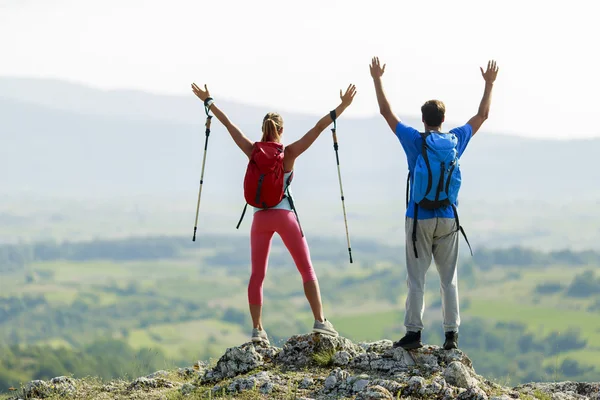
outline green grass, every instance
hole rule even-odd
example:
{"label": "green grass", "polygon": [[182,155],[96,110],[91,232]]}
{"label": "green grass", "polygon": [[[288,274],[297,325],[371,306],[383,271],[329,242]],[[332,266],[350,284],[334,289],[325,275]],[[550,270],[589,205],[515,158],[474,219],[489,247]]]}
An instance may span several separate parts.
{"label": "green grass", "polygon": [[576,361],[581,364],[586,365],[593,366],[597,366],[600,359],[600,348],[590,349],[586,348],[581,350],[571,351],[567,353],[559,354],[553,357],[550,357],[544,361],[544,367],[548,366],[553,367],[558,363],[559,366],[565,359],[570,359]]}
{"label": "green grass", "polygon": [[480,317],[486,319],[501,321],[515,321],[524,323],[528,326],[531,333],[540,336],[544,336],[553,331],[564,332],[571,328],[577,328],[581,330],[582,338],[587,339],[590,346],[600,346],[600,315],[583,311],[563,310],[553,307],[529,305],[510,301],[494,301],[478,299],[472,302],[471,307],[468,311],[464,313],[467,316]]}
{"label": "green grass", "polygon": [[399,309],[394,311],[376,312],[368,313],[350,316],[342,316],[335,319],[335,328],[344,336],[356,341],[375,341],[385,338],[385,330],[402,322],[403,314],[403,310]]}
{"label": "green grass", "polygon": [[312,357],[316,364],[321,367],[327,367],[331,365],[333,361],[333,357],[335,353],[335,350],[331,349],[330,350],[326,350],[319,352],[313,354]]}
{"label": "green grass", "polygon": [[61,286],[55,286],[53,285],[55,289],[51,291],[49,290],[43,290],[46,300],[51,303],[56,303],[69,304],[73,302],[77,297],[79,293],[79,290],[72,288],[68,288]]}
{"label": "green grass", "polygon": [[53,281],[63,283],[98,283],[103,282],[110,278],[119,277],[126,277],[130,275],[130,271],[122,266],[110,261],[89,261],[85,262],[69,261],[57,261],[55,262],[42,262],[33,264],[32,268],[37,270],[50,271],[54,274]]}
{"label": "green grass", "polygon": [[174,324],[165,324],[152,326],[146,329],[132,330],[127,340],[130,345],[135,348],[161,348],[167,356],[174,358],[183,356],[193,360],[194,355],[206,350],[207,345],[211,345],[211,352],[223,353],[227,347],[239,345],[249,340],[248,332],[243,331],[240,326],[215,320],[203,320]]}
{"label": "green grass", "polygon": [[47,345],[54,348],[71,348],[71,344],[65,340],[61,338],[53,338],[55,339],[51,339],[43,341],[38,342],[35,344],[42,345]]}
{"label": "green grass", "polygon": [[197,300],[201,299],[205,300],[221,298],[226,298],[236,295],[240,293],[240,287],[244,287],[240,278],[233,277],[224,279],[216,279],[212,277],[201,278],[189,277],[187,279],[181,278],[174,278],[170,277],[155,283],[154,289],[160,293],[165,295],[178,297],[184,299],[193,300]]}
{"label": "green grass", "polygon": [[[106,291],[105,285],[116,284],[122,288],[135,281],[142,292],[153,291],[161,304],[175,304],[181,300],[207,304],[212,310],[232,307],[247,313],[246,287],[250,270],[210,269],[205,267],[199,252],[189,251],[185,260],[116,263],[110,261],[37,263],[31,266],[34,270],[54,272],[52,278],[25,285],[23,274],[15,274],[1,281],[2,295],[43,293],[52,305],[69,304],[79,297],[93,307],[111,305],[126,307],[128,302],[148,299],[148,295],[125,297]],[[487,271],[478,270],[476,282],[471,289],[465,285],[460,286],[460,299],[470,299],[470,307],[460,310],[465,324],[470,317],[479,317],[494,321],[519,321],[527,325],[529,331],[539,338],[553,331],[564,332],[570,327],[578,327],[589,345],[584,349],[560,354],[558,359],[549,357],[543,365],[553,366],[568,357],[585,365],[596,365],[600,355],[600,314],[584,311],[593,300],[568,298],[560,294],[536,296],[533,291],[538,283],[552,281],[568,285],[576,274],[587,268],[551,266],[540,270],[521,268],[497,268]],[[374,341],[390,337],[392,332],[403,333],[404,301],[407,289],[403,282],[398,286],[396,303],[376,298],[383,283],[368,278],[385,265],[369,259],[370,267],[315,262],[323,293],[325,312],[341,334],[355,341]],[[249,341],[249,326],[234,325],[214,320],[197,320],[182,323],[162,324],[129,331],[128,343],[136,348],[162,349],[171,359],[195,360],[208,354],[218,357],[229,347]],[[270,266],[264,288],[265,304],[262,317],[267,331],[282,337],[308,332],[312,326],[312,314],[303,293],[301,277],[292,262]],[[433,264],[429,271],[425,299],[427,307],[439,297],[439,279]],[[441,318],[441,311],[428,309],[425,315],[426,322]],[[115,322],[115,331],[122,327],[137,326],[135,319]],[[58,337],[41,342],[55,347],[68,344]],[[359,279],[349,287],[341,287],[343,280],[351,276]],[[520,272],[519,279],[506,280],[509,273]],[[216,249],[203,250],[204,255],[214,253]],[[157,312],[169,314],[160,305]],[[398,275],[405,273],[392,266]]]}

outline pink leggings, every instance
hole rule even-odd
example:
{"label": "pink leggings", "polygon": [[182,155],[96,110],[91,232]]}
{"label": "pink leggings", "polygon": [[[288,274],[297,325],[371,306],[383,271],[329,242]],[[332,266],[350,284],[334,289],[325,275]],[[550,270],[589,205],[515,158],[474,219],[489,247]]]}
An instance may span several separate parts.
{"label": "pink leggings", "polygon": [[290,253],[302,277],[304,283],[318,280],[311,264],[309,248],[305,239],[302,235],[294,213],[290,211],[281,209],[259,210],[254,214],[251,229],[251,255],[252,271],[248,287],[248,299],[250,304],[262,305],[263,297],[263,284],[266,274],[271,243],[273,235],[277,232]]}

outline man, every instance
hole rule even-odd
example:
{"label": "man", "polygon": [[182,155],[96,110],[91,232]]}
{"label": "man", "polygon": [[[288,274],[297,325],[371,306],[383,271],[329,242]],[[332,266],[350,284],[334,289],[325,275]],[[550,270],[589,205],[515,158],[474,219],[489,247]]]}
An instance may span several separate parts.
{"label": "man", "polygon": [[[489,61],[485,72],[480,68],[485,84],[484,94],[477,113],[465,125],[455,128],[444,134],[441,127],[445,119],[445,104],[438,100],[429,100],[421,108],[425,133],[421,133],[415,129],[404,124],[393,112],[383,90],[382,79],[386,65],[381,66],[378,57],[374,57],[370,66],[370,72],[374,82],[380,112],[400,142],[406,154],[409,172],[410,197],[407,190],[407,205],[405,226],[406,238],[406,258],[408,295],[406,301],[405,319],[406,335],[393,344],[408,350],[422,347],[421,333],[423,329],[424,295],[425,276],[433,258],[440,276],[441,285],[443,324],[445,335],[444,350],[458,348],[458,330],[460,322],[457,282],[457,269],[459,250],[459,230],[464,234],[459,224],[456,198],[460,184],[460,174],[452,176],[454,168],[459,165],[458,160],[465,150],[471,138],[489,116],[492,88],[498,72],[496,61]],[[434,157],[441,157],[441,168],[433,168],[440,159]],[[429,147],[423,149],[423,140]],[[418,181],[415,187],[415,173]],[[444,200],[440,200],[440,193]]]}

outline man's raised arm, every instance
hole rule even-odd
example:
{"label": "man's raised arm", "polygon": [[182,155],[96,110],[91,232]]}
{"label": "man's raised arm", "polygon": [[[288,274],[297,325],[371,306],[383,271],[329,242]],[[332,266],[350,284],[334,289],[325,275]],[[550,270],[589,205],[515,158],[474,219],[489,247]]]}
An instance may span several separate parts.
{"label": "man's raised arm", "polygon": [[468,123],[472,128],[472,135],[475,135],[485,120],[488,118],[491,104],[491,96],[494,82],[497,76],[498,68],[495,60],[488,61],[487,70],[484,72],[480,66],[480,70],[485,81],[484,93],[479,108],[478,113],[469,120]]}
{"label": "man's raised arm", "polygon": [[370,66],[370,72],[374,82],[378,104],[379,105],[380,113],[383,116],[393,132],[395,133],[397,125],[400,120],[393,112],[384,92],[382,85],[382,76],[385,70],[385,64],[381,67],[378,57],[374,57]]}

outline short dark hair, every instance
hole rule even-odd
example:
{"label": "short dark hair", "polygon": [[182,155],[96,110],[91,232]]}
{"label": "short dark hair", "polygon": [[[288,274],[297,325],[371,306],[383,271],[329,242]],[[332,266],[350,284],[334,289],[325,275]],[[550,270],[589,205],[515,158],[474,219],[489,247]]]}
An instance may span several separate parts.
{"label": "short dark hair", "polygon": [[445,113],[445,106],[443,102],[439,100],[430,100],[425,102],[421,108],[422,116],[425,123],[429,126],[434,127],[440,127],[444,119]]}

